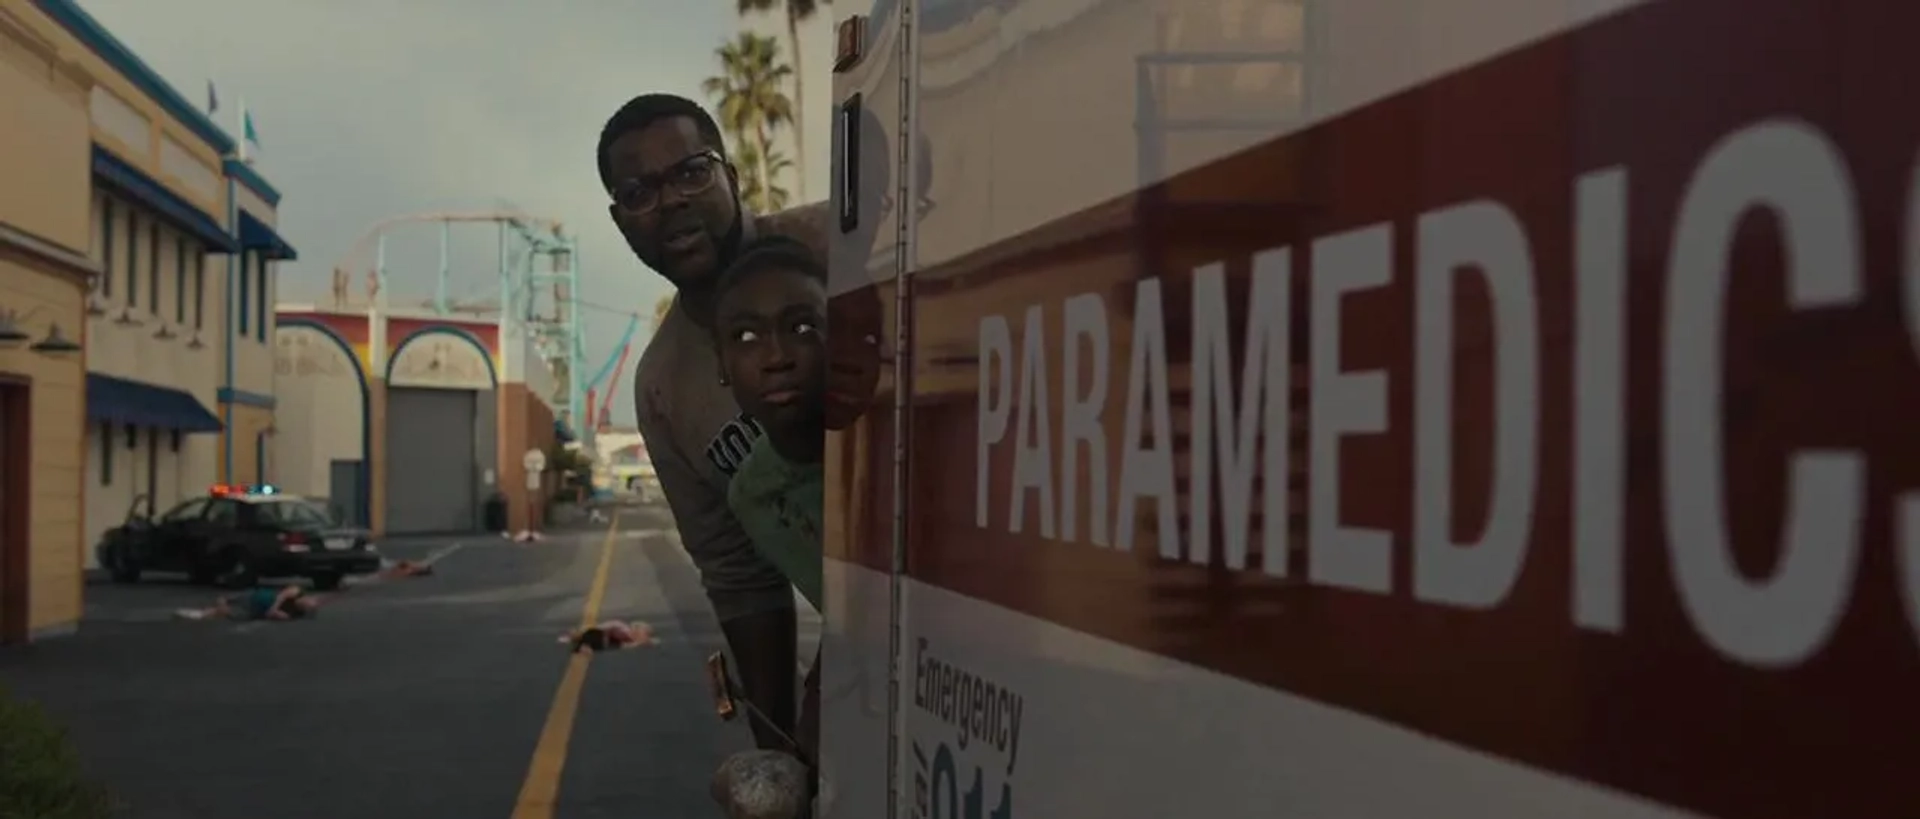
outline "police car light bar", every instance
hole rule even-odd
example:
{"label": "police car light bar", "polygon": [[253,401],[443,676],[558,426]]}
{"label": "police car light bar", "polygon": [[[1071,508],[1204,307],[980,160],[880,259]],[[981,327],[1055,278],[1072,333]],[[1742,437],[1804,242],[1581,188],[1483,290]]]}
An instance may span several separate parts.
{"label": "police car light bar", "polygon": [[271,495],[276,494],[280,491],[272,484],[242,485],[216,484],[210,488],[210,495],[217,497],[236,495]]}

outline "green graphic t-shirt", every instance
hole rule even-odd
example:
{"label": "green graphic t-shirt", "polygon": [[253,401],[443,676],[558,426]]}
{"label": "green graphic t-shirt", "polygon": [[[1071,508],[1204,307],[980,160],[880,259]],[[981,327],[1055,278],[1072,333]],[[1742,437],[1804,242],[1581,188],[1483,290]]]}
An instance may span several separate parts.
{"label": "green graphic t-shirt", "polygon": [[824,470],[820,464],[794,464],[778,454],[770,443],[763,440],[738,467],[729,484],[728,500],[730,508],[758,552],[786,575],[798,591],[815,609],[823,611],[822,520],[824,497]]}

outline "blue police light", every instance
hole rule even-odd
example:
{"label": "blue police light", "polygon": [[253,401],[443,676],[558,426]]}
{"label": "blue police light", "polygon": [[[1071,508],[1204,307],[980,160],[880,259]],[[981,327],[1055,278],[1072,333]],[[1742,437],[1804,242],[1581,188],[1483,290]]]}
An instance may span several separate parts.
{"label": "blue police light", "polygon": [[216,497],[224,497],[240,495],[273,495],[281,493],[278,487],[268,484],[244,485],[215,484],[211,487],[210,494]]}

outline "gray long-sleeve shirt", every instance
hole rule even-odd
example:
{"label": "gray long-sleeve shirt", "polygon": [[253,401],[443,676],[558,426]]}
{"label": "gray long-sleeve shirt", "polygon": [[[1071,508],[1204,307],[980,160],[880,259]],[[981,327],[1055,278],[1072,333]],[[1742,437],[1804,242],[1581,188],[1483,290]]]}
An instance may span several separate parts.
{"label": "gray long-sleeve shirt", "polygon": [[[728,487],[733,473],[763,435],[760,426],[741,412],[728,388],[719,382],[720,368],[710,332],[689,318],[676,299],[642,353],[634,377],[636,420],[686,550],[699,570],[719,620],[793,606],[793,589],[781,571],[760,555],[728,505]],[[762,232],[791,236],[824,253],[826,204],[818,203],[761,218],[755,226]]]}

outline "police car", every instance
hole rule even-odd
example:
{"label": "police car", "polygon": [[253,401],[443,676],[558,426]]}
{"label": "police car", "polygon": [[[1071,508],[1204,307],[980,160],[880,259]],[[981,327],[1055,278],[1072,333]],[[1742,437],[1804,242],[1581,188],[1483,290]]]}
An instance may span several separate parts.
{"label": "police car", "polygon": [[379,570],[382,560],[367,531],[343,525],[319,504],[268,485],[248,486],[214,485],[206,495],[192,498],[155,517],[149,497],[137,497],[123,524],[108,531],[97,548],[100,564],[116,582],[134,583],[147,571],[185,572],[196,582],[249,585],[261,578],[305,577],[321,590],[337,588],[346,576],[369,574]]}

